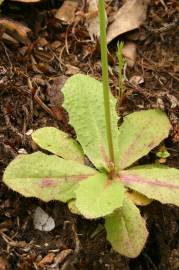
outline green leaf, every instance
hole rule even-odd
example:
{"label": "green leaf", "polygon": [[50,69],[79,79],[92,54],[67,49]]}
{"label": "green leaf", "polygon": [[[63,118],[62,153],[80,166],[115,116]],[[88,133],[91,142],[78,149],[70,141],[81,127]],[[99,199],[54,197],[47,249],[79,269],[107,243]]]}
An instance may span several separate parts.
{"label": "green leaf", "polygon": [[152,164],[154,165],[149,165],[137,166],[132,168],[128,170],[121,171],[120,178],[124,184],[128,187],[137,191],[143,194],[149,198],[157,200],[163,203],[175,204],[175,205],[179,206],[179,170],[172,168],[170,168],[164,165],[160,165]]}
{"label": "green leaf", "polygon": [[150,152],[150,150],[157,146],[161,141],[167,137],[171,126],[166,114],[159,110],[152,109],[154,110],[150,110],[135,112],[125,117],[123,123],[119,129],[119,143],[118,147],[119,163],[119,168],[122,169],[126,168],[142,157]]}
{"label": "green leaf", "polygon": [[134,258],[138,256],[142,250],[146,242],[148,235],[148,231],[147,231],[144,219],[141,216],[138,208],[133,204],[131,200],[125,198],[122,209],[117,210],[111,215],[107,216],[105,219],[105,226],[107,233],[107,239],[111,244],[114,250],[127,257]]}
{"label": "green leaf", "polygon": [[[77,134],[77,138],[83,148],[84,152],[95,166],[100,170],[104,168],[108,169],[111,164],[110,164],[108,148],[106,132],[105,116],[104,111],[103,96],[103,92],[102,83],[88,76],[79,74],[71,77],[66,81],[65,85],[62,90],[64,94],[64,102],[63,107],[68,111],[70,120],[70,124],[74,127]],[[110,95],[111,114],[113,139],[114,145],[114,149],[117,149],[117,139],[118,135],[117,120],[117,115],[115,109],[115,100],[111,94]]]}
{"label": "green leaf", "polygon": [[170,154],[167,150],[163,151],[158,151],[156,154],[157,157],[160,158],[166,159],[167,158],[171,155]]}
{"label": "green leaf", "polygon": [[35,197],[40,199],[44,201],[59,200],[65,202],[75,197],[74,191],[78,185],[79,181],[87,178],[95,174],[97,172],[91,168],[73,161],[68,161],[53,155],[50,156],[40,152],[38,152],[28,155],[21,155],[11,162],[5,171],[3,178],[4,183],[14,190],[27,197]]}
{"label": "green leaf", "polygon": [[77,161],[81,163],[84,163],[84,154],[82,149],[80,145],[66,133],[59,130],[53,127],[46,127],[38,129],[34,133],[33,131],[32,137],[35,142],[42,148],[48,150],[48,151],[57,155],[65,159],[70,160]]}
{"label": "green leaf", "polygon": [[108,176],[102,173],[99,173],[79,183],[79,185],[75,192],[76,194],[76,206],[79,210],[83,216],[89,219],[102,217],[111,213],[116,209],[122,206],[124,194],[124,186],[117,180],[112,180],[108,179]]}

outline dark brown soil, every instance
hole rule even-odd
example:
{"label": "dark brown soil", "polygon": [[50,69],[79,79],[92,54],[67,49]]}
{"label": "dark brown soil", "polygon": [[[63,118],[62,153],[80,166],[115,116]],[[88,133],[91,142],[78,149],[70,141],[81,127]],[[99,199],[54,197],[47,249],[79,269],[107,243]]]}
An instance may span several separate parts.
{"label": "dark brown soil", "polygon": [[[45,126],[54,126],[72,134],[73,130],[68,126],[67,117],[61,106],[62,101],[58,91],[60,85],[62,86],[65,79],[76,72],[90,74],[96,78],[101,78],[100,52],[98,44],[89,41],[89,36],[83,20],[68,26],[54,19],[54,13],[58,6],[55,2],[51,0],[36,4],[23,4],[9,1],[5,1],[2,6],[1,18],[7,17],[26,24],[32,31],[29,40],[25,40],[11,29],[0,28],[0,50],[1,54],[0,65],[0,169],[1,177],[8,163],[22,150],[30,153],[35,150],[30,137],[30,131]],[[141,210],[146,218],[150,235],[145,248],[138,258],[129,260],[114,252],[106,240],[104,231],[94,234],[99,225],[104,220],[96,221],[87,221],[70,213],[66,205],[55,202],[46,203],[33,199],[27,199],[9,190],[1,181],[0,186],[0,270],[27,270],[34,269],[93,270],[101,269],[120,270],[179,270],[179,209],[173,206],[164,205],[154,202],[149,206]],[[166,161],[168,165],[179,169],[179,67],[178,63],[179,41],[179,30],[178,26],[179,12],[179,1],[171,0],[162,1],[152,0],[149,8],[147,20],[143,26],[137,31],[123,35],[120,40],[135,39],[138,46],[137,61],[133,69],[128,70],[126,75],[128,79],[135,75],[141,75],[145,82],[137,86],[126,81],[127,90],[122,105],[116,109],[124,115],[133,111],[150,108],[160,108],[166,112],[173,126],[170,136],[166,142],[166,146],[171,155]],[[32,215],[38,205],[54,218],[56,226],[52,232],[42,232],[34,229]],[[109,45],[110,57],[110,82],[113,92],[117,97],[117,78],[115,53],[116,49],[116,40]],[[18,42],[4,40],[2,34],[8,30]],[[118,1],[113,1],[112,5],[116,5]],[[152,153],[148,158],[153,158],[154,154]],[[64,2],[59,1],[59,6]],[[46,263],[41,259],[46,258]]]}

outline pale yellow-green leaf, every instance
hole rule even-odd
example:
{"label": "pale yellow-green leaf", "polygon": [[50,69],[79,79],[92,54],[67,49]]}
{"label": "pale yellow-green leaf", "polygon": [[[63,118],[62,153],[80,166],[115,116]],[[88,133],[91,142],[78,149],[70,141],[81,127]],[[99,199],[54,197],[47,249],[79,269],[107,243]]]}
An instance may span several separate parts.
{"label": "pale yellow-green leaf", "polygon": [[105,216],[111,213],[116,209],[122,206],[124,194],[124,186],[119,181],[114,179],[112,180],[108,178],[108,176],[102,173],[99,173],[79,183],[79,185],[75,192],[76,194],[76,206],[79,210],[83,216],[89,219],[97,218]]}
{"label": "pale yellow-green leaf", "polygon": [[148,198],[157,200],[163,203],[173,204],[179,206],[179,170],[162,165],[151,164],[151,165],[136,166],[128,170],[121,171],[120,175],[120,179],[121,179],[125,186],[129,187],[129,188],[141,193],[148,197]]}
{"label": "pale yellow-green leaf", "polygon": [[119,129],[119,142],[118,146],[119,168],[122,169],[126,168],[133,164],[136,161],[142,157],[147,154],[163,140],[168,136],[171,125],[165,113],[159,110],[152,109],[152,110],[141,111],[132,113],[124,118],[124,122]]}
{"label": "pale yellow-green leaf", "polygon": [[79,182],[97,173],[95,170],[91,168],[73,161],[65,160],[59,157],[52,155],[50,156],[40,152],[37,152],[29,155],[21,155],[16,158],[9,164],[4,173],[3,182],[13,190],[27,197],[35,197],[40,199],[44,201],[57,200],[64,202],[76,197],[74,192],[77,187]]}
{"label": "pale yellow-green leaf", "polygon": [[[77,135],[77,139],[81,145],[85,153],[93,164],[95,165],[97,169],[102,170],[105,168],[107,171],[111,167],[111,163],[109,157],[108,146],[106,132],[106,128],[104,108],[103,99],[103,88],[102,83],[86,75],[77,74],[71,77],[67,80],[62,90],[64,97],[64,102],[63,106],[69,114],[70,123],[74,128]],[[117,158],[118,142],[118,134],[117,121],[118,119],[115,108],[116,101],[110,92],[111,119],[112,132],[115,154],[115,158]]]}
{"label": "pale yellow-green leaf", "polygon": [[132,258],[137,257],[141,252],[146,242],[148,235],[148,233],[144,219],[141,217],[139,209],[136,207],[130,199],[125,198],[122,209],[117,210],[111,215],[105,217],[105,226],[107,233],[107,239],[111,244],[114,250],[118,252],[122,255]]}
{"label": "pale yellow-green leaf", "polygon": [[38,129],[37,130],[33,132],[32,137],[33,140],[42,148],[47,150],[52,153],[57,155],[67,160],[71,160],[76,161],[82,163],[84,163],[84,154],[82,149],[80,145],[66,133],[57,129],[58,128],[50,127],[46,127]]}

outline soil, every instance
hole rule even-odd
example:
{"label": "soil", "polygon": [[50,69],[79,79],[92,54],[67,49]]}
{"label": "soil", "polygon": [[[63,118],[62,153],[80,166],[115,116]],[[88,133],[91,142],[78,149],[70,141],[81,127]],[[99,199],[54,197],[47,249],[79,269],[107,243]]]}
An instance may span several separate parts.
{"label": "soil", "polygon": [[[2,6],[1,18],[7,18],[26,24],[32,32],[29,38],[8,27],[0,28],[0,50],[1,54],[0,65],[0,172],[2,177],[5,168],[18,154],[24,152],[30,153],[36,150],[30,136],[32,130],[46,126],[55,126],[66,132],[75,135],[72,129],[68,124],[68,118],[61,105],[63,101],[58,90],[63,84],[67,77],[79,72],[90,75],[96,78],[101,79],[100,51],[98,42],[91,41],[86,26],[84,19],[75,21],[70,25],[64,24],[54,18],[55,11],[63,3],[47,0],[36,4],[26,4],[9,1],[5,1]],[[0,270],[7,270],[41,269],[86,270],[108,269],[113,270],[179,270],[179,209],[170,205],[162,205],[155,202],[141,210],[147,221],[147,226],[150,233],[146,246],[140,256],[135,259],[127,259],[114,252],[106,239],[105,231],[97,229],[104,220],[94,221],[89,221],[70,213],[66,205],[56,202],[45,203],[35,199],[25,198],[7,188],[4,184],[0,181]],[[124,41],[131,39],[135,40],[137,47],[137,59],[133,68],[126,68],[126,92],[122,104],[117,104],[117,111],[124,115],[137,110],[152,108],[160,108],[166,112],[172,124],[172,130],[165,144],[170,156],[166,161],[167,165],[179,169],[179,92],[177,87],[179,80],[178,50],[179,46],[179,30],[178,25],[179,5],[178,1],[172,0],[152,0],[149,6],[147,20],[139,29],[121,36],[117,39]],[[33,225],[33,214],[38,205],[54,218],[56,225],[54,230],[47,232],[36,230]],[[117,96],[117,84],[116,39],[109,45],[110,83],[113,94]],[[133,84],[129,78],[140,75],[144,82],[140,84]],[[4,40],[3,35],[6,31],[13,35],[14,40]],[[153,151],[146,159],[155,159],[155,153]],[[114,7],[121,1],[112,1],[110,6]],[[84,9],[80,5],[79,10]]]}

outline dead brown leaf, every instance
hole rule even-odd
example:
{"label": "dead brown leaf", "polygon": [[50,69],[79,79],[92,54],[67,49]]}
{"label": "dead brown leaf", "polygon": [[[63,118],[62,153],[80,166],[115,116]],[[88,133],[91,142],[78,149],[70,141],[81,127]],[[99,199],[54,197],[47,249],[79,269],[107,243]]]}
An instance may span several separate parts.
{"label": "dead brown leaf", "polygon": [[90,17],[86,17],[87,28],[90,36],[92,40],[94,40],[94,36],[99,37],[100,33],[99,27],[99,23],[98,12],[95,11],[98,11],[98,0],[89,0],[87,1],[88,3],[88,14],[95,14],[95,15]]}
{"label": "dead brown leaf", "polygon": [[62,75],[58,77],[54,80],[52,87],[48,87],[48,94],[50,102],[51,111],[52,111],[55,117],[55,118],[64,123],[66,123],[66,114],[62,106],[61,106],[63,102],[63,96],[61,91],[60,91],[64,84],[67,79],[68,78],[64,75]]}
{"label": "dead brown leaf", "polygon": [[64,1],[63,5],[60,7],[55,16],[55,18],[64,22],[68,24],[69,24],[74,20],[76,8],[78,7],[79,1],[80,0],[68,0]]}
{"label": "dead brown leaf", "polygon": [[122,53],[125,58],[126,61],[128,66],[131,67],[133,67],[135,63],[136,59],[137,51],[137,47],[135,43],[133,42],[129,42],[129,41],[125,43],[123,48],[122,49]]}
{"label": "dead brown leaf", "polygon": [[148,4],[151,0],[127,0],[125,3],[114,16],[114,19],[111,25],[109,26],[107,34],[107,41],[108,43],[118,36],[124,33],[132,30],[137,28],[145,21]]}
{"label": "dead brown leaf", "polygon": [[78,67],[68,64],[65,66],[67,67],[67,71],[64,73],[67,75],[73,75],[79,73],[80,73],[80,69]]}
{"label": "dead brown leaf", "polygon": [[3,28],[5,32],[19,41],[23,43],[28,43],[29,41],[28,33],[30,35],[31,31],[32,30],[23,24],[8,18],[0,18],[0,24]]}

